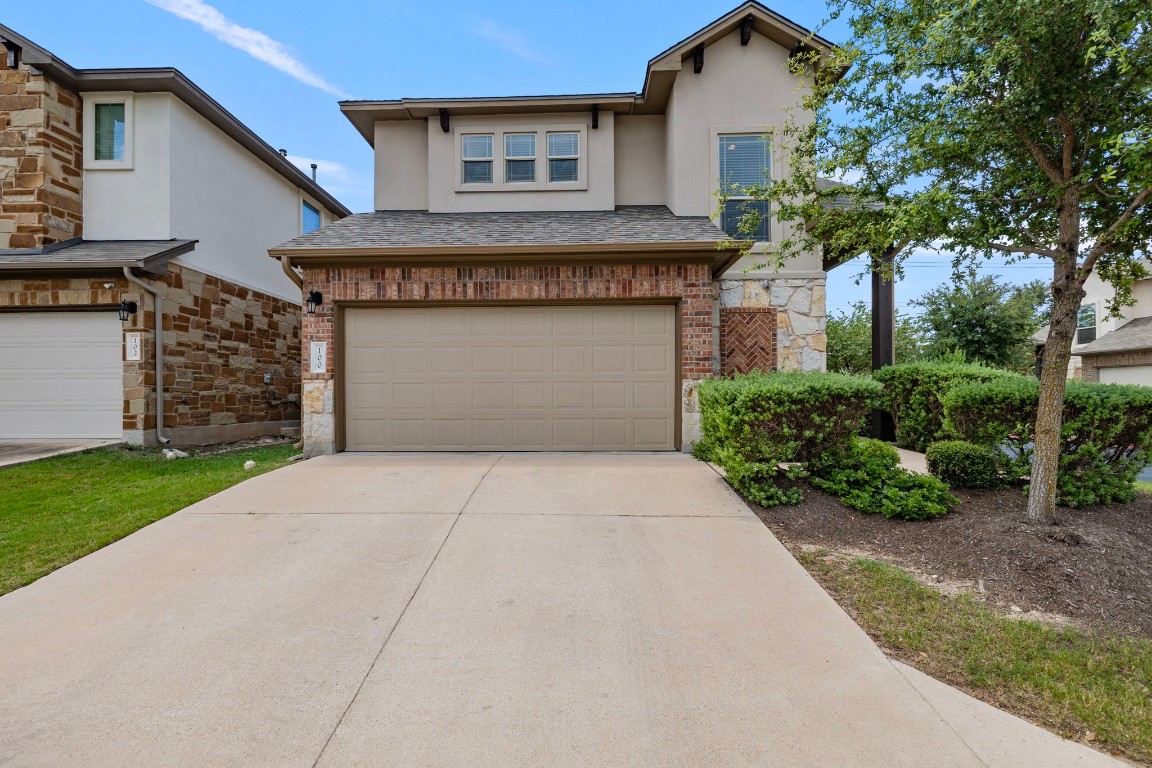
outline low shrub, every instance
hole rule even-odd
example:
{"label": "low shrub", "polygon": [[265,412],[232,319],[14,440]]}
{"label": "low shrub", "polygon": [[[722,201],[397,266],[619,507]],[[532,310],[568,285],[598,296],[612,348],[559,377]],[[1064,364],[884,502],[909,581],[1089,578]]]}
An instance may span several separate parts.
{"label": "low shrub", "polygon": [[929,444],[950,437],[946,430],[944,409],[942,399],[952,388],[965,383],[1010,379],[1026,379],[1019,375],[978,365],[953,362],[918,362],[885,367],[875,372],[872,376],[884,386],[883,404],[893,415],[896,425],[896,443],[902,447],[923,452]]}
{"label": "low shrub", "polygon": [[954,488],[996,488],[1002,485],[1000,477],[1000,466],[995,449],[964,441],[937,441],[928,446],[926,456],[928,468],[932,475]]}
{"label": "low shrub", "polygon": [[[1062,425],[1057,496],[1058,503],[1071,507],[1133,500],[1136,496],[1135,479],[1152,457],[1152,388],[1146,387],[1068,381]],[[1001,467],[1014,476],[1025,476],[1030,472],[1033,438],[1040,383],[1032,378],[1020,377],[957,386],[943,398],[950,428],[971,442],[1002,452]]]}
{"label": "low shrub", "polygon": [[799,502],[801,492],[787,480],[787,474],[777,468],[782,463],[799,463],[802,467],[819,460],[832,460],[846,454],[866,414],[878,405],[882,386],[868,378],[832,373],[755,373],[731,378],[701,382],[697,391],[701,415],[702,440],[694,447],[694,456],[723,465],[731,484],[750,499],[764,505]]}
{"label": "low shrub", "polygon": [[813,472],[811,484],[835,496],[848,506],[866,513],[878,513],[890,518],[909,520],[925,520],[946,514],[957,501],[948,491],[947,486],[937,478],[913,473],[899,467],[899,457],[894,448],[880,441],[857,437],[846,456],[835,462],[822,462]]}

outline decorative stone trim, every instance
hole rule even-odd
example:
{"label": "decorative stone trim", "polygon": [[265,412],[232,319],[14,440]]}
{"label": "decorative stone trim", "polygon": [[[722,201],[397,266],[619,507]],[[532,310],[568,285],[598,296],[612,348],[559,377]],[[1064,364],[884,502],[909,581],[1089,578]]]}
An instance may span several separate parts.
{"label": "decorative stone trim", "polygon": [[719,282],[722,309],[767,307],[776,308],[777,345],[776,368],[787,371],[819,371],[826,369],[826,305],[825,280],[816,278],[793,278],[781,277],[761,280],[751,279],[726,280]]}
{"label": "decorative stone trim", "polygon": [[[334,303],[367,302],[541,301],[647,299],[678,299],[680,314],[681,373],[686,401],[694,401],[694,389],[688,384],[713,375],[712,283],[709,266],[702,264],[639,264],[631,265],[577,265],[488,267],[372,268],[310,268],[304,270],[304,292],[319,290],[326,299],[314,315],[303,315],[302,347],[308,351],[312,342],[327,341],[328,358],[324,374],[304,370],[302,431],[307,455],[330,453],[336,449],[334,381],[337,361]],[[686,445],[698,438],[687,404],[682,422],[682,439]]]}
{"label": "decorative stone trim", "polygon": [[721,310],[721,375],[728,376],[756,371],[772,371],[776,369],[777,359],[777,310],[769,307],[732,307]]}

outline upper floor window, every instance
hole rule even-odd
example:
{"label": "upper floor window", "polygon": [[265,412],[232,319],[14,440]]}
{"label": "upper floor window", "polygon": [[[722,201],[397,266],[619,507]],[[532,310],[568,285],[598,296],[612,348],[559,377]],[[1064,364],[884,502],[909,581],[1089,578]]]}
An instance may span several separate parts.
{"label": "upper floor window", "polygon": [[123,161],[125,157],[126,125],[126,116],[125,105],[122,101],[118,103],[99,103],[95,105],[95,136],[94,159],[100,161]]}
{"label": "upper floor window", "polygon": [[302,201],[302,231],[304,235],[319,229],[322,223],[319,210],[306,201]]}
{"label": "upper floor window", "polygon": [[133,93],[85,93],[83,97],[83,151],[85,168],[95,170],[130,170],[133,166]]}
{"label": "upper floor window", "polygon": [[733,238],[767,241],[771,240],[770,207],[767,201],[753,199],[753,194],[770,180],[771,156],[770,144],[766,136],[757,134],[719,135],[719,170],[721,190],[725,198],[721,212],[721,228]]}
{"label": "upper floor window", "polygon": [[580,148],[580,135],[576,132],[550,132],[547,137],[548,145],[549,182],[573,182],[578,181]]}
{"label": "upper floor window", "polygon": [[1095,303],[1085,303],[1078,309],[1077,321],[1076,344],[1085,344],[1095,340],[1097,337],[1097,309]]}
{"label": "upper floor window", "polygon": [[463,183],[493,183],[493,134],[472,134],[462,136]]}
{"label": "upper floor window", "polygon": [[505,182],[534,182],[536,178],[536,133],[508,133],[504,135]]}

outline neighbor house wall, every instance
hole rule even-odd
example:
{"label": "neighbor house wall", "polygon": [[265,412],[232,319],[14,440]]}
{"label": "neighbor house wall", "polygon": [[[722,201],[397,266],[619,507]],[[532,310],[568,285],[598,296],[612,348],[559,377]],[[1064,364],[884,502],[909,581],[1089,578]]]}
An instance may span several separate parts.
{"label": "neighbor house wall", "polygon": [[82,113],[78,94],[24,64],[8,70],[4,49],[0,46],[0,249],[38,247],[83,236],[81,127]]}
{"label": "neighbor house wall", "polygon": [[[304,269],[304,291],[320,290],[326,298],[315,314],[303,315],[302,346],[305,351],[302,427],[306,455],[328,454],[337,450],[336,376],[340,354],[337,348],[336,305],[353,306],[358,302],[377,304],[391,302],[434,302],[547,301],[646,299],[671,299],[679,302],[682,396],[681,435],[684,448],[699,438],[699,423],[695,394],[695,384],[713,374],[712,285],[709,265],[644,264],[634,265],[479,267]],[[311,342],[327,342],[325,372],[313,372],[309,366]]]}

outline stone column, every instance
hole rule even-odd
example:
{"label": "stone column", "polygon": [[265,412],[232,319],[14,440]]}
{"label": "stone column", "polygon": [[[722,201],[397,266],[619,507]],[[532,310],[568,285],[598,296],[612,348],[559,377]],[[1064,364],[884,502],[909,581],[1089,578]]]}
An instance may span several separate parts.
{"label": "stone column", "polygon": [[764,279],[746,279],[724,280],[720,282],[721,308],[756,307],[776,308],[777,368],[783,371],[822,371],[826,369],[826,299],[824,278],[794,277],[781,276]]}

